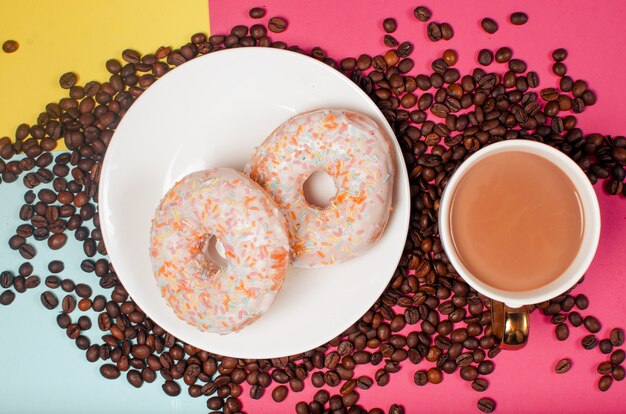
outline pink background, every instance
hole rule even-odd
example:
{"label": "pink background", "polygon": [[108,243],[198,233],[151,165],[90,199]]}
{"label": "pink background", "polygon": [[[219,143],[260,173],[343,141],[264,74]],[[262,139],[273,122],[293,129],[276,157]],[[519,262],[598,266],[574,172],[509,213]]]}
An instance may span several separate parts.
{"label": "pink background", "polygon": [[[212,34],[225,33],[235,24],[254,24],[246,14],[251,6],[265,6],[268,12],[265,21],[272,16],[282,16],[290,22],[287,31],[272,38],[309,49],[320,45],[330,56],[338,59],[366,52],[371,55],[384,52],[382,19],[395,16],[399,27],[394,36],[401,42],[408,39],[416,46],[412,56],[416,63],[413,73],[429,73],[430,63],[449,47],[459,51],[459,69],[463,74],[476,65],[476,54],[482,48],[496,49],[505,45],[512,48],[515,56],[526,61],[530,69],[539,73],[542,87],[557,86],[557,77],[551,74],[551,51],[558,47],[568,48],[569,56],[565,62],[570,76],[585,79],[598,96],[598,103],[580,115],[578,125],[587,133],[596,132],[615,135],[626,133],[625,101],[626,81],[626,56],[624,52],[626,3],[618,0],[596,2],[587,0],[557,1],[502,2],[457,0],[444,2],[389,1],[381,0],[329,0],[301,1],[279,0],[251,1],[209,0]],[[447,376],[441,385],[418,387],[413,384],[413,373],[431,364],[426,362],[416,367],[406,360],[400,372],[391,376],[391,383],[383,389],[374,385],[369,391],[361,391],[360,404],[369,409],[377,406],[386,409],[393,403],[404,405],[408,412],[475,412],[477,399],[486,396],[496,399],[498,413],[530,412],[537,413],[560,412],[583,413],[591,412],[626,413],[626,382],[615,383],[607,393],[601,393],[596,386],[598,378],[595,367],[607,358],[597,350],[585,352],[579,341],[587,332],[582,328],[572,330],[568,341],[558,344],[548,318],[536,312],[532,316],[532,336],[527,348],[518,352],[502,352],[496,359],[496,371],[487,377],[491,385],[485,393],[477,393],[456,374]],[[626,206],[624,197],[610,197],[597,185],[604,226],[598,252],[583,285],[575,291],[589,296],[591,305],[583,314],[597,315],[604,324],[598,338],[607,337],[610,329],[617,326],[625,328],[626,302],[618,297],[626,295],[624,243],[626,239]],[[425,33],[426,25],[413,18],[412,10],[419,3],[432,9],[434,21],[451,22],[456,34],[451,41],[429,42]],[[244,400],[247,412],[292,412],[297,401],[310,401],[316,389],[308,383],[303,393],[291,393],[284,403],[277,405],[269,398],[269,389],[261,401]],[[500,25],[499,31],[491,36],[480,29],[480,19],[492,16]],[[554,374],[554,365],[563,356],[573,359],[572,371],[564,375]],[[512,26],[508,21],[509,13],[523,10],[530,16],[526,26]],[[374,373],[372,369],[357,371],[357,375]],[[500,64],[496,70],[505,72]]]}

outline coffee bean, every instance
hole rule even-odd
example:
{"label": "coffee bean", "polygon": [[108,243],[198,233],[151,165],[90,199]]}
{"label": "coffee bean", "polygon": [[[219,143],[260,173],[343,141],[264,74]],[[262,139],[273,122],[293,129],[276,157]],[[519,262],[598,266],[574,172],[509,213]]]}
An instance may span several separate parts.
{"label": "coffee bean", "polygon": [[441,371],[435,368],[432,368],[427,371],[427,375],[428,381],[429,382],[433,384],[438,384],[442,382],[443,380],[443,376]]}
{"label": "coffee bean", "polygon": [[613,380],[610,376],[606,375],[605,375],[600,378],[600,379],[598,383],[598,389],[603,392],[607,391],[611,386],[613,381]]}
{"label": "coffee bean", "polygon": [[62,261],[56,260],[52,260],[48,265],[48,270],[52,273],[59,273],[63,271],[64,269],[64,264]]}
{"label": "coffee bean", "polygon": [[605,375],[610,373],[612,369],[612,365],[611,362],[607,361],[604,361],[597,366],[597,372],[601,375]]}
{"label": "coffee bean", "polygon": [[495,401],[490,398],[482,398],[478,401],[477,406],[479,410],[485,413],[490,413],[494,411],[496,406],[496,405]]}
{"label": "coffee bean", "polygon": [[140,388],[143,384],[143,379],[139,371],[135,370],[129,370],[127,373],[127,380],[132,386],[136,388]]}
{"label": "coffee bean", "polygon": [[624,331],[620,328],[613,328],[610,334],[610,339],[611,343],[615,346],[619,346],[623,345],[624,341]]}
{"label": "coffee bean", "polygon": [[588,316],[584,318],[583,323],[585,327],[588,331],[592,333],[596,333],[600,331],[601,327],[601,325],[597,318],[593,316]]}
{"label": "coffee bean", "polygon": [[487,66],[491,64],[493,60],[493,54],[490,50],[486,49],[481,49],[478,55],[478,63],[484,66]]}
{"label": "coffee bean", "polygon": [[61,248],[66,244],[67,240],[67,236],[63,233],[56,233],[58,234],[54,234],[48,238],[48,247],[53,250],[57,250]]}
{"label": "coffee bean", "polygon": [[13,284],[14,288],[16,292],[20,293],[24,293],[26,290],[25,281],[25,277],[21,275],[14,277]]}
{"label": "coffee bean", "polygon": [[281,385],[277,387],[272,391],[272,399],[277,402],[281,402],[285,400],[288,394],[288,390],[286,386],[282,385]]}
{"label": "coffee bean", "polygon": [[498,25],[496,21],[490,18],[483,18],[481,22],[481,26],[486,33],[492,34],[498,31]]}
{"label": "coffee bean", "polygon": [[393,18],[385,18],[383,22],[383,28],[386,33],[392,33],[396,31],[397,27],[397,23],[395,19]]}
{"label": "coffee bean", "polygon": [[74,290],[75,285],[73,281],[69,279],[64,279],[61,283],[61,288],[66,292],[70,292]]}
{"label": "coffee bean", "polygon": [[564,76],[567,72],[567,69],[565,65],[561,62],[556,62],[558,63],[553,64],[552,69],[553,73],[558,76],[560,77]]}
{"label": "coffee bean", "polygon": [[625,376],[625,370],[621,365],[617,365],[613,367],[611,374],[612,375],[614,380],[619,381],[620,381],[624,380]]}
{"label": "coffee bean", "polygon": [[398,45],[399,43],[396,38],[388,34],[386,34],[383,39],[385,46],[390,47],[394,47]]}
{"label": "coffee bean", "polygon": [[460,374],[461,378],[467,381],[473,381],[478,376],[478,372],[477,368],[471,365],[467,366],[465,366],[461,368]]}
{"label": "coffee bean", "polygon": [[624,351],[625,350],[618,349],[611,354],[610,359],[611,363],[615,365],[619,365],[623,363],[625,359],[626,355]]}
{"label": "coffee bean", "polygon": [[111,364],[105,364],[100,367],[100,372],[103,377],[107,379],[115,379],[119,377],[120,376],[120,372],[115,365]]}
{"label": "coffee bean", "polygon": [[571,367],[571,360],[567,358],[565,358],[558,361],[555,367],[555,371],[557,374],[561,374],[565,373],[569,371]]}
{"label": "coffee bean", "polygon": [[25,238],[22,237],[18,235],[13,235],[9,240],[8,245],[9,243],[9,247],[13,250],[17,250],[26,242]]}
{"label": "coffee bean", "polygon": [[266,11],[264,8],[260,7],[254,7],[249,10],[249,16],[254,19],[259,19],[264,17],[266,13]]}
{"label": "coffee bean", "polygon": [[19,252],[22,257],[28,260],[32,259],[34,258],[36,254],[36,250],[35,249],[32,245],[25,243],[19,247]]}
{"label": "coffee bean", "polygon": [[276,33],[280,33],[286,30],[287,26],[287,24],[286,20],[280,17],[273,17],[269,20],[268,25],[268,29],[273,32]]}
{"label": "coffee bean", "polygon": [[528,17],[526,13],[520,12],[515,12],[510,15],[510,22],[514,25],[522,25],[528,22]]}
{"label": "coffee bean", "polygon": [[556,336],[556,337],[559,341],[563,341],[567,339],[569,336],[569,329],[567,325],[563,323],[560,323],[556,328],[555,332]]}
{"label": "coffee bean", "polygon": [[488,381],[482,378],[476,378],[472,383],[472,389],[478,392],[483,392],[487,390],[489,384]]}
{"label": "coffee bean", "polygon": [[3,271],[0,275],[0,287],[6,289],[12,286],[13,285],[14,275],[12,272],[8,271]]}
{"label": "coffee bean", "polygon": [[525,72],[527,68],[525,62],[519,59],[512,59],[508,61],[509,70],[515,73],[521,73]]}
{"label": "coffee bean", "polygon": [[441,40],[442,36],[442,32],[441,29],[440,24],[439,24],[435,22],[430,22],[427,27],[427,34],[429,39],[434,42]]}
{"label": "coffee bean", "polygon": [[45,292],[41,294],[40,298],[43,305],[45,307],[50,310],[56,308],[58,304],[58,300],[54,294],[50,291],[45,291]]}
{"label": "coffee bean", "polygon": [[427,22],[431,17],[431,12],[427,7],[423,6],[417,6],[414,10],[414,15],[416,19],[422,22]]}
{"label": "coffee bean", "polygon": [[63,298],[62,303],[62,308],[64,313],[69,314],[74,310],[76,306],[76,302],[75,298],[71,295],[67,295]]}
{"label": "coffee bean", "polygon": [[568,319],[571,325],[575,327],[582,325],[583,321],[583,319],[581,315],[577,312],[573,311],[568,314]]}
{"label": "coffee bean", "polygon": [[555,62],[560,62],[566,59],[568,55],[568,53],[566,49],[562,48],[557,48],[559,49],[555,49],[552,53],[552,58],[553,58]]}
{"label": "coffee bean", "polygon": [[4,290],[0,296],[0,304],[7,306],[11,304],[14,300],[16,295],[13,291],[9,290]]}
{"label": "coffee bean", "polygon": [[69,89],[75,85],[77,80],[77,78],[75,74],[70,72],[64,74],[60,77],[59,82],[60,86],[64,89]]}
{"label": "coffee bean", "polygon": [[613,346],[610,341],[609,339],[604,339],[599,342],[599,347],[600,351],[604,354],[608,354],[612,352],[613,348]]}
{"label": "coffee bean", "polygon": [[512,55],[512,51],[510,48],[506,47],[501,47],[496,51],[495,55],[495,59],[497,63],[505,63],[509,61],[511,59]]}
{"label": "coffee bean", "polygon": [[583,310],[587,308],[589,304],[588,300],[586,296],[582,294],[580,294],[575,297],[575,304],[578,309]]}
{"label": "coffee bean", "polygon": [[582,345],[584,349],[589,350],[595,348],[598,343],[598,342],[597,338],[593,335],[586,335],[582,340]]}
{"label": "coffee bean", "polygon": [[441,36],[444,40],[449,40],[454,36],[454,32],[452,26],[448,23],[444,23],[446,22],[440,24]]}
{"label": "coffee bean", "polygon": [[180,394],[181,390],[180,386],[177,382],[169,380],[167,380],[162,386],[163,391],[169,396],[177,396]]}
{"label": "coffee bean", "polygon": [[88,298],[92,295],[92,291],[91,287],[83,283],[75,284],[75,288],[76,294],[82,298]]}
{"label": "coffee bean", "polygon": [[8,40],[3,43],[2,48],[3,52],[8,53],[13,53],[18,50],[19,46],[18,42],[17,42],[13,40]]}

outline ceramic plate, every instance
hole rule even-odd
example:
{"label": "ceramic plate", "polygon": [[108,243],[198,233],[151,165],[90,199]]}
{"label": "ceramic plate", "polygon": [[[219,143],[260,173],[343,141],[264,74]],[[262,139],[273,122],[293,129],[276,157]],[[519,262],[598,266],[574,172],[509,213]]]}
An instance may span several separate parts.
{"label": "ceramic plate", "polygon": [[154,321],[179,338],[197,347],[214,353],[242,358],[269,358],[297,354],[321,345],[342,332],[366,312],[384,290],[394,272],[404,247],[409,222],[410,200],[408,179],[401,151],[394,138],[397,166],[392,214],[384,233],[375,246],[360,257],[339,265],[317,269],[289,269],[283,287],[269,311],[256,322],[237,333],[222,336],[199,331],[178,318],[166,304],[156,285],[148,252],[151,220],[161,198],[176,181],[192,172],[218,166],[242,170],[254,149],[281,123],[295,114],[325,107],[353,109],[368,114],[393,137],[393,132],[374,103],[349,79],[326,65],[301,54],[269,48],[241,48],[216,52],[193,60],[173,70],[150,87],[136,102],[121,121],[109,146],[101,173],[99,205],[103,237],[119,278],[135,301]]}

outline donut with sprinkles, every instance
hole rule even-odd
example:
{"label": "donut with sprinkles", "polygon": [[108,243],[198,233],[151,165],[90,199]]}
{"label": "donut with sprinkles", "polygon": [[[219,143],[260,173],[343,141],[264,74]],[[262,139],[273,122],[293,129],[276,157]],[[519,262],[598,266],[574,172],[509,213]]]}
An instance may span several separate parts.
{"label": "donut with sprinkles", "polygon": [[[309,268],[325,266],[343,262],[361,254],[372,246],[383,232],[391,212],[395,170],[394,148],[387,134],[367,115],[343,109],[321,109],[294,116],[278,127],[254,152],[246,171],[273,196],[286,218],[290,241],[293,266]],[[305,181],[316,171],[324,171],[333,179],[337,192],[326,208],[320,208],[306,201],[303,188]]]}
{"label": "donut with sprinkles", "polygon": [[[157,284],[167,304],[178,317],[202,331],[223,334],[239,330],[261,317],[273,302],[283,283],[289,258],[289,243],[285,220],[273,199],[256,183],[240,172],[226,168],[215,168],[188,175],[175,184],[161,200],[152,222],[150,255]],[[208,245],[213,236],[223,245],[225,264],[221,264],[208,253]]]}

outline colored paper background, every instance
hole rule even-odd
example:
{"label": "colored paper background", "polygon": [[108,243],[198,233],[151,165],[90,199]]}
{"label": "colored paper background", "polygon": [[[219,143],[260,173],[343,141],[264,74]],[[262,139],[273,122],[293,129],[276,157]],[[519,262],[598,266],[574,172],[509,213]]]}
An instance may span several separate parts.
{"label": "colored paper background", "polygon": [[[622,96],[626,89],[623,21],[626,16],[626,3],[619,1],[557,1],[499,2],[471,0],[424,2],[433,12],[433,20],[451,22],[456,36],[449,42],[430,43],[425,36],[425,24],[415,20],[411,12],[418,2],[403,0],[391,2],[380,0],[319,0],[312,2],[280,0],[250,1],[209,0],[212,33],[227,33],[234,24],[254,24],[246,14],[251,6],[265,6],[269,12],[262,22],[277,14],[290,21],[286,32],[271,37],[308,49],[319,45],[333,58],[384,52],[382,19],[395,16],[399,27],[394,37],[414,43],[415,73],[427,72],[431,61],[447,48],[456,48],[461,59],[457,66],[462,73],[474,67],[477,52],[484,47],[494,49],[507,44],[539,74],[542,87],[555,86],[558,78],[550,74],[551,50],[565,46],[570,54],[565,62],[571,77],[585,79],[598,96],[598,103],[580,115],[578,125],[587,133],[596,132],[615,135],[626,133],[625,102]],[[57,79],[65,71],[77,71],[81,81],[107,79],[104,62],[129,47],[145,52],[163,45],[178,45],[196,31],[208,31],[206,1],[167,2],[111,1],[25,1],[10,5],[4,0],[0,18],[0,42],[13,37],[21,44],[17,53],[0,55],[0,136],[11,135],[20,122],[33,122],[46,103],[64,96]],[[531,339],[527,348],[518,352],[503,352],[495,359],[496,371],[489,376],[490,388],[480,395],[456,375],[446,377],[441,385],[417,388],[413,383],[413,373],[427,364],[416,367],[407,362],[384,389],[376,386],[361,394],[360,403],[369,408],[377,406],[387,409],[392,402],[404,405],[408,412],[476,412],[475,403],[482,395],[496,399],[498,413],[600,412],[605,413],[626,413],[626,383],[615,383],[607,393],[598,392],[596,365],[607,358],[598,351],[583,351],[579,340],[587,333],[581,328],[572,330],[569,341],[557,343],[548,317],[533,313]],[[99,377],[96,364],[89,364],[54,323],[54,312],[45,311],[38,302],[41,289],[17,297],[13,305],[0,309],[0,412],[133,412],[206,412],[205,399],[192,399],[184,394],[176,398],[165,397],[157,381],[135,391],[123,378],[110,382]],[[602,235],[598,252],[584,282],[575,292],[587,294],[592,305],[583,313],[597,315],[604,324],[598,337],[606,337],[613,326],[626,327],[625,271],[626,210],[623,197],[610,197],[597,185],[603,223]],[[16,271],[21,259],[5,245],[15,226],[22,195],[18,186],[0,185],[0,266]],[[297,401],[309,401],[316,390],[309,383],[303,393],[293,393],[279,406],[269,398],[270,389],[259,402],[242,397],[247,412],[275,413],[292,412]],[[63,249],[68,269],[77,269],[81,248],[76,242]],[[484,33],[478,24],[485,15],[498,20],[501,29],[494,35]],[[509,14],[522,9],[531,17],[525,26],[515,27],[506,22]],[[573,359],[573,369],[565,375],[554,374],[554,364],[564,356]],[[35,272],[45,278],[47,261],[57,257],[39,255],[34,262]],[[78,282],[83,274],[66,274]],[[373,369],[357,370],[357,374],[373,373]]]}

